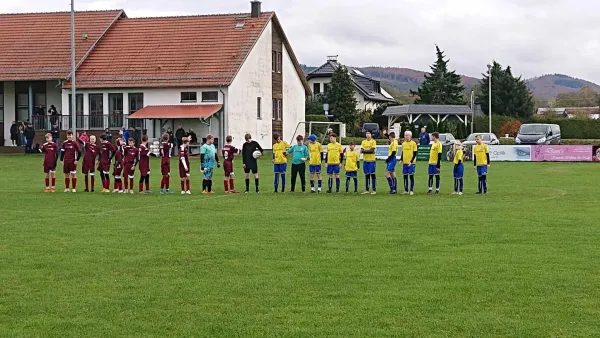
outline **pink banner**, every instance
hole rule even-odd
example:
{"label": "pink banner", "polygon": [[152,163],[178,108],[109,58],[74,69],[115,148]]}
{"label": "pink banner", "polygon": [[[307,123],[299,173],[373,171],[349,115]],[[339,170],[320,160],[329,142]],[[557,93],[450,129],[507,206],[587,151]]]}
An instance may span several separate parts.
{"label": "pink banner", "polygon": [[592,161],[592,145],[534,145],[532,148],[532,161],[568,162],[588,162]]}

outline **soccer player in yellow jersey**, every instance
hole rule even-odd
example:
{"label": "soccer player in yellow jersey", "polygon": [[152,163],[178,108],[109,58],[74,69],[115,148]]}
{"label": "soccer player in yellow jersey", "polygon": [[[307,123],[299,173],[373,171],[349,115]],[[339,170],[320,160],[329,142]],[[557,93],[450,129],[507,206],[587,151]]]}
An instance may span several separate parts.
{"label": "soccer player in yellow jersey", "polygon": [[350,149],[346,152],[345,159],[346,182],[345,185],[346,189],[346,193],[348,193],[350,184],[350,179],[352,178],[354,182],[354,193],[358,193],[358,180],[357,173],[360,166],[359,154],[355,147],[355,143],[351,142],[349,145]]}
{"label": "soccer player in yellow jersey", "polygon": [[309,151],[309,169],[310,177],[311,193],[315,193],[315,184],[314,179],[316,175],[318,179],[318,193],[321,193],[322,185],[321,167],[323,156],[323,148],[321,144],[317,140],[317,136],[313,134],[309,136],[309,143],[308,147]]}
{"label": "soccer player in yellow jersey", "polygon": [[287,166],[287,151],[290,147],[288,143],[282,140],[280,136],[276,132],[273,136],[275,142],[273,145],[273,158],[275,178],[274,179],[274,190],[276,194],[278,192],[279,176],[281,176],[281,181],[282,183],[281,188],[281,192],[285,191],[286,174]]}
{"label": "soccer player in yellow jersey", "polygon": [[453,171],[454,181],[454,190],[453,194],[463,195],[463,186],[464,164],[463,165],[464,158],[464,154],[462,149],[462,145],[458,140],[454,146],[455,150],[454,161],[453,159],[454,167]]}
{"label": "soccer player in yellow jersey", "polygon": [[[414,195],[414,180],[415,166],[417,154],[417,147],[416,143],[412,139],[412,132],[407,130],[404,134],[404,141],[401,147],[401,160],[403,164],[404,191],[405,195],[406,194]],[[409,179],[410,181],[410,191],[409,188]]]}
{"label": "soccer player in yellow jersey", "polygon": [[372,190],[372,194],[376,194],[376,156],[375,154],[377,145],[375,140],[372,138],[372,134],[369,130],[365,133],[366,139],[361,142],[361,149],[360,151],[363,156],[363,172],[365,175],[365,185],[366,189],[363,194],[369,194],[369,184],[371,181]]}
{"label": "soccer player in yellow jersey", "polygon": [[487,194],[487,173],[490,163],[489,150],[487,144],[483,144],[481,136],[477,134],[476,139],[476,143],[473,147],[473,151],[474,166],[477,172],[478,176],[478,190],[477,194]]}
{"label": "soccer player in yellow jersey", "polygon": [[395,138],[395,133],[391,132],[388,137],[389,139],[388,157],[386,160],[386,173],[385,173],[390,189],[390,194],[397,194],[397,181],[395,172],[395,168],[397,163],[398,141]]}
{"label": "soccer player in yellow jersey", "polygon": [[332,193],[333,181],[334,176],[336,180],[336,192],[340,193],[339,192],[340,186],[340,177],[339,173],[342,165],[341,162],[343,155],[343,149],[341,145],[336,140],[336,136],[333,132],[330,136],[330,142],[327,146],[326,163],[327,172],[329,176],[328,185],[328,189],[327,193]]}
{"label": "soccer player in yellow jersey", "polygon": [[431,135],[433,142],[431,146],[429,158],[429,163],[428,172],[429,176],[428,185],[428,194],[432,194],[433,184],[433,180],[435,176],[436,190],[435,194],[439,194],[440,186],[440,174],[442,151],[442,145],[439,141],[439,133],[434,131]]}

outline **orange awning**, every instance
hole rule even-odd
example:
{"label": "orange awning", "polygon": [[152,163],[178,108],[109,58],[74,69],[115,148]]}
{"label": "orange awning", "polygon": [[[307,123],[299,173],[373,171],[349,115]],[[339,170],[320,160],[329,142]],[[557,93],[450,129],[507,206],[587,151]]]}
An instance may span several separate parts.
{"label": "orange awning", "polygon": [[223,106],[222,104],[211,104],[209,105],[175,105],[147,106],[128,116],[129,119],[185,119],[206,118],[211,116],[221,110]]}

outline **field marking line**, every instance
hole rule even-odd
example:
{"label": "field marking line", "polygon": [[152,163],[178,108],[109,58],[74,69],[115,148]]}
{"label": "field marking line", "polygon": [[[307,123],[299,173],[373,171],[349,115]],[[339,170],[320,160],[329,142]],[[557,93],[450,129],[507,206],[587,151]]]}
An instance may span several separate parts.
{"label": "field marking line", "polygon": [[560,193],[558,194],[553,196],[545,197],[538,200],[543,201],[544,201],[558,198],[566,196],[568,193],[567,191],[560,189],[548,188],[548,189]]}

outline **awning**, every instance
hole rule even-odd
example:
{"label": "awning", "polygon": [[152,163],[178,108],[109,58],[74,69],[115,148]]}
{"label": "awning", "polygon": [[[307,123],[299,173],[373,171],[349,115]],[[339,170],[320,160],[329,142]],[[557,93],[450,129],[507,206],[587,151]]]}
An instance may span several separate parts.
{"label": "awning", "polygon": [[222,104],[211,104],[209,105],[163,105],[147,106],[128,116],[129,119],[187,119],[206,118],[211,116],[221,110],[223,106]]}

